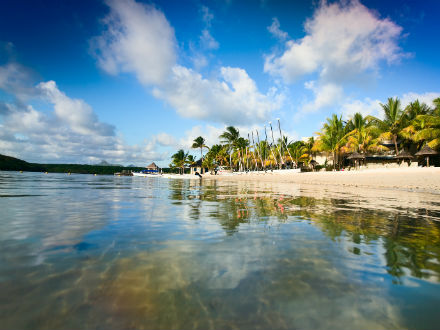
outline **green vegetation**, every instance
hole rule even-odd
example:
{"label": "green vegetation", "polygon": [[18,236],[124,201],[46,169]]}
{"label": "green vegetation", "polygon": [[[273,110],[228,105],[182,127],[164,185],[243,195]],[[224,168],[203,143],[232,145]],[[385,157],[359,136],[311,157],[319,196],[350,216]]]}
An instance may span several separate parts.
{"label": "green vegetation", "polygon": [[22,171],[39,172],[43,172],[47,171],[45,166],[41,164],[39,164],[29,163],[25,161],[12,157],[0,154],[0,170],[15,171]]}
{"label": "green vegetation", "polygon": [[[341,168],[344,157],[354,152],[363,154],[394,155],[405,149],[413,154],[426,145],[435,150],[440,150],[440,98],[434,99],[434,109],[416,100],[402,110],[399,98],[389,98],[386,104],[381,104],[383,111],[383,118],[368,116],[364,117],[358,112],[346,121],[339,115],[334,114],[327,119],[320,131],[306,141],[288,141],[286,136],[283,136],[280,128],[280,138],[275,142],[271,125],[272,144],[269,139],[265,127],[265,139],[260,141],[258,133],[242,137],[238,129],[232,126],[227,127],[219,137],[221,143],[208,147],[204,138],[200,136],[195,139],[192,148],[200,150],[200,158],[204,167],[212,171],[219,166],[225,167],[235,171],[252,170],[265,170],[277,168],[291,168],[304,165],[308,166],[318,152],[331,156],[333,169]],[[112,174],[125,170],[139,171],[144,168],[136,167],[110,166],[67,164],[38,164],[30,163],[11,157],[0,155],[0,170],[31,171],[69,173]],[[188,166],[197,163],[197,159],[186,151],[182,149],[173,154],[170,168],[161,169],[166,173],[173,172],[188,173]],[[203,148],[209,149],[204,157]],[[324,167],[331,168],[326,164],[319,164]]]}
{"label": "green vegetation", "polygon": [[117,172],[121,172],[123,170],[139,171],[145,168],[140,167],[134,167],[112,166],[87,165],[83,164],[42,164],[30,163],[10,156],[0,155],[0,170],[11,171],[18,171],[41,172],[64,173],[94,174],[107,175],[112,175]]}
{"label": "green vegetation", "polygon": [[[360,113],[356,113],[345,122],[340,115],[333,114],[327,119],[320,131],[306,141],[288,141],[286,136],[281,137],[275,142],[271,125],[272,143],[268,142],[267,132],[265,127],[265,140],[260,141],[257,130],[256,139],[253,133],[245,138],[240,136],[239,130],[232,126],[227,127],[219,137],[221,144],[214,145],[210,148],[205,145],[205,139],[200,136],[195,139],[192,148],[200,148],[203,161],[203,166],[212,171],[218,166],[223,166],[236,171],[281,168],[291,168],[309,164],[318,152],[332,156],[332,169],[341,168],[344,157],[352,153],[383,155],[394,156],[404,149],[414,154],[426,144],[434,150],[440,150],[440,98],[434,99],[434,109],[416,100],[402,110],[399,98],[389,98],[385,104],[381,104],[383,112],[382,118],[370,116],[365,117]],[[172,167],[177,168],[182,172],[186,165],[195,164],[195,159],[189,162],[181,157],[189,154],[182,150],[173,156]],[[203,158],[203,148],[208,148],[207,154]],[[315,168],[325,167],[329,169],[325,163]]]}

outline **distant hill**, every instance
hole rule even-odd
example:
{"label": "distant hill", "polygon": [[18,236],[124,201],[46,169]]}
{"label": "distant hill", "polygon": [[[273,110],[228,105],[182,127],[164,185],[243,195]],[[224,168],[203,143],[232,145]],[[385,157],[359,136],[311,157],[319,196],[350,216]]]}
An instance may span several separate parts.
{"label": "distant hill", "polygon": [[[113,175],[113,174],[124,170],[135,171],[140,171],[145,169],[145,167],[141,167],[114,165],[109,164],[105,161],[102,161],[101,164],[104,162],[108,165],[96,165],[74,164],[45,164],[31,163],[12,157],[0,154],[0,170],[7,171],[17,171],[40,172],[67,173],[94,174],[100,174]],[[163,173],[169,173],[172,171],[168,168],[162,168]]]}
{"label": "distant hill", "polygon": [[42,165],[38,164],[29,163],[25,161],[12,157],[0,154],[0,170],[15,171],[33,171],[31,172],[45,171],[45,169]]}
{"label": "distant hill", "polygon": [[[95,165],[100,166],[115,166],[122,167],[122,165],[118,164],[111,164],[104,160],[103,160],[99,163]],[[127,166],[130,167],[132,166]]]}
{"label": "distant hill", "polygon": [[113,174],[125,170],[139,171],[143,169],[142,167],[131,167],[115,166],[110,164],[106,165],[95,165],[73,164],[43,164],[31,163],[12,157],[0,154],[0,170],[9,171],[18,171],[41,172],[70,173],[93,174]]}

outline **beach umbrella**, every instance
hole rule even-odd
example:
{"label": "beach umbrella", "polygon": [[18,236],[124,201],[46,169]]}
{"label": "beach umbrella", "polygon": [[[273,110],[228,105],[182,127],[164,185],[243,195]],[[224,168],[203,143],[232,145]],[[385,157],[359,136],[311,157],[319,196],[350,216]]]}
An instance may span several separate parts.
{"label": "beach umbrella", "polygon": [[429,167],[429,156],[432,155],[436,155],[439,153],[437,152],[431,148],[426,144],[425,145],[420,151],[415,154],[417,156],[426,156],[427,162],[427,167]]}
{"label": "beach umbrella", "polygon": [[414,158],[411,154],[410,152],[403,150],[401,150],[398,155],[394,156],[394,158],[399,159],[412,159]]}

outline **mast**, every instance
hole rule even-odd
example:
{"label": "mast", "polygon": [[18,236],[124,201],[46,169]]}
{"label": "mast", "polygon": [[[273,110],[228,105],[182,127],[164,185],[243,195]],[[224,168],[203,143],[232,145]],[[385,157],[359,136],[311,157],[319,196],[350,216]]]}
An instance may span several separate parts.
{"label": "mast", "polygon": [[[273,146],[275,146],[274,136],[273,135],[273,131],[272,126],[270,121],[269,123],[271,131],[272,140],[273,142]],[[276,165],[278,166],[278,162],[274,153],[272,149],[271,148],[272,152],[272,153],[276,161]]]}
{"label": "mast", "polygon": [[[252,143],[253,150],[254,148],[254,153],[252,153],[253,158],[255,163],[255,167],[257,167],[257,162],[255,158],[255,149],[253,144]],[[249,132],[248,134],[248,138],[249,142],[250,142]],[[253,139],[252,140],[253,142]]]}
{"label": "mast", "polygon": [[281,128],[280,125],[280,120],[281,119],[277,118],[278,122],[279,132],[280,130],[281,142],[282,140],[281,144],[282,146],[283,141],[285,144],[285,146],[287,150],[292,163],[293,165],[293,159],[290,153],[290,151],[288,147],[286,141],[285,143],[284,140],[282,134]]}
{"label": "mast", "polygon": [[258,151],[256,147],[255,148],[255,143],[254,139],[253,130],[251,133],[253,145],[254,147],[254,151],[256,154],[255,158],[256,164],[256,170],[258,171],[257,157],[259,157],[258,155]]}
{"label": "mast", "polygon": [[249,163],[248,150],[248,146],[246,146],[246,172],[249,168]]}
{"label": "mast", "polygon": [[260,143],[258,130],[256,130],[257,138],[258,145],[259,149],[259,154],[262,165],[263,171],[265,167],[265,163],[263,163],[263,160],[261,151],[261,147]]}

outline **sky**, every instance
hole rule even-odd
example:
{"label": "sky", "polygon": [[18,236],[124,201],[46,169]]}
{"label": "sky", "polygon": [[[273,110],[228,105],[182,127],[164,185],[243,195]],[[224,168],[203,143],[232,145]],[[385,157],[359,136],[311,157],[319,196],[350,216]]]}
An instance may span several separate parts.
{"label": "sky", "polygon": [[209,145],[219,143],[219,135],[230,125],[237,127],[242,136],[258,131],[261,139],[272,122],[275,140],[279,137],[278,118],[283,132],[292,141],[315,135],[333,112],[347,120],[356,112],[381,117],[380,103],[386,103],[388,97],[399,97],[403,107],[417,99],[432,106],[432,99],[440,96],[440,45],[438,41],[440,2],[436,0],[295,1],[183,0],[179,1],[89,0],[44,1],[4,0],[0,3],[0,153],[33,162],[95,164],[104,160],[110,163],[142,166],[154,161],[161,166],[168,166],[172,154],[181,148],[199,157],[201,152],[190,148],[194,139],[202,135]]}

